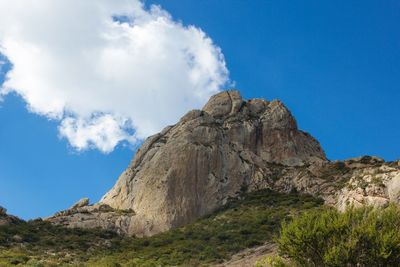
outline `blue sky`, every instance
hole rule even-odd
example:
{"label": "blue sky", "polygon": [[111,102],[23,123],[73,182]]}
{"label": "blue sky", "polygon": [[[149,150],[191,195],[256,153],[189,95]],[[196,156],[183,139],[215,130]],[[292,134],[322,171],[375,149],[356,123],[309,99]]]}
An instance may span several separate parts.
{"label": "blue sky", "polygon": [[[245,98],[262,97],[268,99],[281,99],[289,108],[295,116],[301,129],[308,131],[320,141],[328,157],[333,160],[366,155],[375,155],[391,160],[400,159],[400,125],[397,121],[400,113],[400,3],[396,1],[274,1],[207,0],[197,1],[160,0],[156,1],[146,1],[146,5],[159,4],[173,16],[185,25],[194,25],[200,28],[221,48],[232,80]],[[131,144],[120,145],[107,155],[94,149],[77,152],[65,138],[59,138],[58,121],[26,111],[26,102],[14,92],[4,97],[0,110],[0,205],[4,206],[13,214],[26,218],[45,216],[68,207],[81,197],[89,197],[95,202],[113,185],[119,175],[128,164],[134,153]],[[3,65],[0,82],[3,82],[5,69]]]}

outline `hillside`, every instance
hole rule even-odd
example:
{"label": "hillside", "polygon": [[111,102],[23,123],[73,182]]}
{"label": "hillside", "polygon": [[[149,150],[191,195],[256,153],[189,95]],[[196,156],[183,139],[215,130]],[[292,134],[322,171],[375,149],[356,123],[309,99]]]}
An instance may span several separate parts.
{"label": "hillside", "polygon": [[295,215],[305,210],[321,208],[322,200],[305,195],[279,193],[268,190],[263,190],[254,193],[241,195],[240,199],[231,200],[224,206],[212,214],[200,219],[193,223],[152,237],[142,238],[121,237],[111,232],[97,229],[88,230],[80,229],[69,229],[40,220],[22,222],[0,227],[0,266],[26,265],[31,266],[54,266],[63,264],[67,266],[83,264],[90,266],[120,266],[115,264],[119,263],[123,266],[183,266],[213,265],[229,259],[234,254],[246,248],[256,247],[272,240],[279,230],[280,225],[283,220],[289,220]]}
{"label": "hillside", "polygon": [[146,139],[137,151],[127,169],[122,173],[113,187],[99,202],[92,205],[86,203],[58,213],[45,219],[54,224],[70,227],[87,228],[100,228],[113,231],[123,235],[140,237],[149,236],[192,223],[197,219],[210,214],[224,205],[229,199],[238,197],[242,193],[248,193],[264,189],[270,189],[284,193],[295,191],[312,195],[323,199],[327,205],[343,210],[349,205],[361,206],[370,205],[382,207],[387,206],[389,202],[400,203],[400,162],[387,162],[377,157],[368,156],[333,162],[327,159],[318,141],[309,134],[300,130],[294,117],[286,106],[280,100],[243,99],[238,91],[225,91],[212,96],[203,109],[190,111],[175,124],[167,127],[159,133]]}
{"label": "hillside", "polygon": [[[375,261],[382,258],[393,259],[393,247],[400,246],[400,232],[389,227],[381,230],[380,214],[369,211],[372,218],[368,227],[359,227],[358,233],[352,241],[345,238],[354,234],[352,227],[364,221],[362,208],[355,223],[340,226],[334,236],[330,233],[322,237],[317,235],[332,226],[330,222],[342,216],[352,217],[352,208],[374,207],[390,215],[390,211],[384,211],[386,207],[393,207],[400,204],[400,161],[387,162],[375,156],[364,156],[347,160],[329,161],[318,141],[309,134],[299,129],[295,119],[287,107],[278,100],[251,99],[245,101],[238,91],[226,91],[213,95],[202,110],[191,110],[175,124],[167,127],[159,133],[146,139],[134,156],[132,161],[109,192],[97,203],[91,204],[88,198],[83,198],[71,207],[46,218],[25,222],[6,214],[6,209],[0,208],[0,266],[176,266],[209,266],[226,263],[235,266],[251,266],[256,258],[261,258],[275,247],[280,230],[284,233],[285,222],[293,221],[294,225],[298,224],[296,216],[310,210],[317,210],[313,220],[303,220],[304,224],[299,229],[293,230],[301,245],[309,233],[315,233],[316,249],[323,247],[321,242],[330,237],[333,243],[337,242],[336,233],[342,240],[331,252],[328,247],[325,251],[327,259],[317,254],[316,266],[323,266],[335,256],[337,260],[347,257],[358,267],[360,254],[368,256],[375,247],[383,250],[376,252]],[[322,231],[313,232],[315,222],[325,210],[328,218],[317,225]],[[381,220],[400,224],[400,211],[390,218]],[[292,254],[280,253],[292,260],[305,249]],[[301,256],[304,263],[313,258],[312,254]],[[366,229],[373,233],[366,238],[362,232]],[[302,227],[310,227],[308,233],[303,233]],[[391,246],[387,246],[386,240],[392,240]],[[349,235],[341,236],[345,229]],[[337,255],[336,251],[344,251],[342,255]],[[385,235],[383,239],[375,238]]]}

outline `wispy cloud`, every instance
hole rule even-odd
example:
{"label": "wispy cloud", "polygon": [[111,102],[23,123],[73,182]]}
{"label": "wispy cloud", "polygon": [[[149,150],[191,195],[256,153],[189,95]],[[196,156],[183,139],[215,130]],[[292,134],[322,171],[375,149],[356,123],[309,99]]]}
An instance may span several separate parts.
{"label": "wispy cloud", "polygon": [[96,148],[104,152],[111,152],[117,144],[124,141],[134,144],[137,140],[159,131],[163,126],[173,123],[187,110],[200,107],[210,95],[218,91],[228,80],[228,73],[222,52],[201,29],[193,26],[185,26],[173,19],[170,14],[158,6],[151,6],[148,10],[139,0],[0,0],[0,52],[9,60],[13,67],[7,74],[6,80],[1,87],[0,96],[14,91],[25,100],[30,111],[60,121],[60,136],[67,138],[72,146],[79,150],[90,148]]}

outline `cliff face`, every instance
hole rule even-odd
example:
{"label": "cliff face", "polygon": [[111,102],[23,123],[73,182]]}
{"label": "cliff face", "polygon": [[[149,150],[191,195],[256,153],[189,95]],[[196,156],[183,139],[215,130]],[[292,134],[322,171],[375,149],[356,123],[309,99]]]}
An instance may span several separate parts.
{"label": "cliff face", "polygon": [[71,227],[100,227],[128,235],[147,236],[168,230],[191,222],[200,217],[210,213],[227,202],[229,198],[237,197],[242,193],[267,188],[282,192],[289,192],[294,190],[323,198],[327,204],[343,209],[349,204],[360,205],[369,204],[385,206],[390,201],[399,202],[400,190],[400,167],[398,162],[386,163],[377,158],[367,157],[339,162],[328,162],[319,144],[312,136],[298,129],[297,124],[290,112],[280,101],[275,100],[270,102],[262,99],[243,100],[238,91],[226,91],[213,96],[202,110],[191,110],[175,125],[167,127],[160,133],[150,137],[145,141],[126,170],[122,173],[114,187],[95,206],[87,206],[87,201],[49,218],[51,222]]}
{"label": "cliff face", "polygon": [[187,113],[176,125],[165,128],[161,133],[148,138],[136,154],[131,164],[119,178],[115,186],[100,201],[116,209],[132,209],[136,215],[129,232],[139,235],[150,235],[192,222],[199,217],[208,214],[225,203],[230,197],[234,197],[245,190],[256,178],[265,176],[265,168],[268,163],[282,164],[289,166],[298,166],[306,163],[326,161],[325,155],[317,141],[307,133],[298,130],[296,122],[287,108],[279,101],[269,102],[261,99],[243,100],[238,91],[226,91],[213,96],[202,110],[194,110]]}

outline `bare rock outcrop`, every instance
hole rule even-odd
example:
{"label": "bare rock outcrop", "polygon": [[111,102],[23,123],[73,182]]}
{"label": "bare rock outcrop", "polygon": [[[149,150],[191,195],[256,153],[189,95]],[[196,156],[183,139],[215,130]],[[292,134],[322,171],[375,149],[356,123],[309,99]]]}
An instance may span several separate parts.
{"label": "bare rock outcrop", "polygon": [[88,206],[90,201],[88,198],[83,198],[78,201],[72,206],[71,207],[70,209],[75,209],[83,207]]}
{"label": "bare rock outcrop", "polygon": [[302,166],[268,166],[269,173],[257,180],[253,180],[249,190],[254,191],[264,188],[270,188],[277,191],[284,192],[296,191],[302,193],[306,193],[323,199],[327,205],[335,206],[338,210],[343,211],[350,205],[357,207],[368,205],[378,207],[384,207],[391,203],[400,204],[400,162],[386,162],[376,157],[365,156],[357,158],[341,161],[312,163]]}
{"label": "bare rock outcrop", "polygon": [[226,203],[230,198],[234,198],[245,192],[249,192],[267,188],[282,192],[296,191],[310,194],[324,199],[325,203],[343,210],[349,205],[365,205],[384,206],[391,202],[400,203],[400,162],[387,163],[376,157],[367,156],[343,161],[328,161],[318,141],[309,134],[298,129],[296,121],[288,109],[279,100],[269,101],[261,99],[244,100],[238,91],[225,91],[211,97],[202,110],[193,110],[184,115],[177,124],[167,127],[159,133],[146,139],[127,168],[121,175],[112,189],[96,205],[89,205],[88,200],[80,201],[70,209],[59,213],[46,220],[69,227],[81,227],[88,228],[99,227],[127,235],[148,236],[190,223],[202,216],[209,214]]}
{"label": "bare rock outcrop", "polygon": [[115,232],[122,235],[130,235],[129,230],[129,226],[134,215],[133,210],[120,210],[114,209],[107,205],[102,203],[98,203],[94,205],[88,205],[89,201],[85,199],[85,201],[79,201],[69,209],[57,213],[52,216],[45,219],[46,221],[69,228],[86,228],[88,229],[99,228]]}
{"label": "bare rock outcrop", "polygon": [[0,207],[0,217],[2,215],[6,215],[7,211],[7,209],[1,206]]}
{"label": "bare rock outcrop", "polygon": [[6,226],[14,224],[22,223],[24,221],[19,218],[15,216],[7,214],[7,209],[1,206],[0,207],[0,227],[2,226]]}
{"label": "bare rock outcrop", "polygon": [[260,99],[244,101],[238,91],[225,91],[212,97],[202,110],[193,110],[187,113],[176,125],[167,127],[160,133],[148,138],[137,152],[131,164],[119,178],[115,186],[100,201],[116,209],[133,209],[135,213],[129,232],[139,236],[150,235],[189,223],[200,217],[210,213],[225,203],[229,199],[246,190],[249,184],[260,176],[265,176],[265,170],[268,164],[281,164],[287,166],[300,166],[306,163],[326,161],[325,155],[318,142],[308,134],[298,130],[296,122],[288,109],[279,101],[268,101]]}
{"label": "bare rock outcrop", "polygon": [[351,175],[344,187],[336,193],[336,206],[340,211],[344,211],[347,206],[351,205],[356,207],[360,207],[366,205],[378,207],[384,207],[391,203],[400,204],[400,167],[398,162],[386,163],[382,160],[378,161],[376,157],[369,157],[365,157],[343,161],[347,164],[352,167]]}

